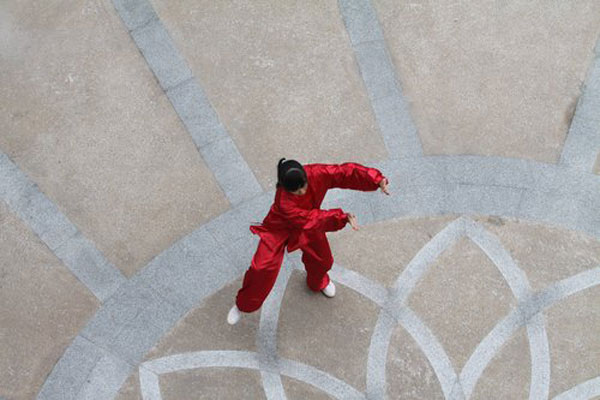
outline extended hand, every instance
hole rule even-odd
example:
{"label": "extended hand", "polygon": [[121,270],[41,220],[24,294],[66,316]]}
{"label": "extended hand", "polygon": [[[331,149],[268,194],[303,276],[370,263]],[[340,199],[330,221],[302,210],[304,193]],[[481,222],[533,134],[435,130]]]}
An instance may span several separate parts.
{"label": "extended hand", "polygon": [[386,195],[390,195],[390,194],[387,187],[388,187],[389,182],[388,182],[387,178],[385,178],[380,181],[379,186],[382,192],[386,194]]}
{"label": "extended hand", "polygon": [[348,221],[351,225],[353,230],[357,231],[358,230],[359,230],[358,224],[356,216],[352,214],[348,214]]}

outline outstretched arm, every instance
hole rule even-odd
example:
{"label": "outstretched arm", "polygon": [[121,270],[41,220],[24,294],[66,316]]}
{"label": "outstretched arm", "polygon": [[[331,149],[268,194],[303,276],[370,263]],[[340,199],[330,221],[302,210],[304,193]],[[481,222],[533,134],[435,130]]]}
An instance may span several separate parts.
{"label": "outstretched arm", "polygon": [[381,182],[387,183],[386,179],[378,169],[366,167],[357,163],[345,163],[341,164],[321,164],[317,166],[317,171],[319,175],[323,177],[329,188],[337,188],[350,189],[364,191],[374,191],[381,187]]}

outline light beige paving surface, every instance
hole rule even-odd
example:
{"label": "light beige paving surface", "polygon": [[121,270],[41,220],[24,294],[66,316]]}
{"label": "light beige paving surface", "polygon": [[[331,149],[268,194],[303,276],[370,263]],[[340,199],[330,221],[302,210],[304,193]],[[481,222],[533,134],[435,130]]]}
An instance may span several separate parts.
{"label": "light beige paving surface", "polygon": [[529,395],[529,387],[531,375],[531,370],[530,351],[525,328],[522,328],[506,343],[485,370],[475,388],[471,399],[484,400],[496,398],[501,399],[527,399]]}
{"label": "light beige paving surface", "polygon": [[280,157],[295,158],[303,162],[344,162],[350,153],[354,161],[363,163],[386,158],[387,154],[370,106],[336,2],[328,1],[298,2],[247,1],[235,2],[194,1],[188,0],[177,2],[153,0],[152,3],[225,126],[265,189],[272,189],[276,182],[276,164]]}
{"label": "light beige paving surface", "polygon": [[40,6],[35,2],[7,1],[0,6],[0,18],[9,37],[2,40],[0,84],[2,88],[0,123],[4,128],[0,138],[0,146],[15,162],[106,257],[129,277],[156,255],[201,223],[229,208],[228,202],[200,157],[194,144],[119,18],[110,0],[93,1],[71,0]]}
{"label": "light beige paving surface", "polygon": [[304,399],[325,400],[333,400],[334,398],[324,393],[313,386],[294,379],[286,377],[282,377],[282,384],[284,388],[286,395],[289,400],[300,400]]}
{"label": "light beige paving surface", "polygon": [[600,318],[600,287],[595,287],[573,296],[549,309],[546,315],[550,327],[548,334],[550,349],[553,356],[551,365],[552,377],[550,388],[550,396],[556,395],[580,383],[598,376],[598,367],[600,363]]}
{"label": "light beige paving surface", "polygon": [[[460,371],[479,343],[516,304],[516,300],[497,268],[481,249],[464,236],[438,257],[414,289],[408,304],[435,335],[447,353],[456,371]],[[328,299],[307,289],[303,272],[293,271],[282,302],[277,333],[278,354],[282,357],[307,364],[349,383],[359,390],[365,390],[368,351],[379,308],[367,298],[338,283],[336,298]],[[600,242],[582,234],[525,221],[487,216],[474,218],[489,232],[499,238],[500,242],[525,272],[535,290],[540,290],[555,282],[591,268],[600,263]],[[329,236],[337,263],[346,253],[347,260],[358,259],[356,264],[343,266],[390,287],[408,263],[432,238],[457,218],[450,216],[432,218],[399,219],[365,226],[358,232],[347,230]],[[547,311],[547,329],[551,346],[553,393],[557,394],[597,374],[599,344],[594,334],[600,327],[598,289],[584,292]],[[225,316],[241,283],[239,279],[208,299],[182,319],[144,359],[151,360],[168,355],[205,350],[237,350],[256,351],[259,313],[245,314],[239,324],[231,327],[225,323]],[[438,380],[427,358],[408,333],[400,325],[393,330],[386,362],[387,392],[390,398],[444,398]],[[507,398],[528,398],[531,371],[530,351],[525,328],[520,328],[501,348],[484,371],[473,392],[472,399]],[[254,377],[233,369],[209,368],[171,374],[161,378],[161,387],[177,398],[177,390],[214,379],[224,382],[240,375],[241,382],[252,381],[250,392],[254,394]],[[289,399],[330,398],[317,388],[288,377],[281,378]],[[135,373],[123,384],[118,400],[126,400],[139,398],[139,376]],[[208,393],[222,389],[209,385]]]}
{"label": "light beige paving surface", "polygon": [[480,218],[480,220],[488,230],[498,236],[504,246],[525,273],[533,289],[540,290],[545,288],[554,282],[587,270],[600,265],[600,241],[583,234],[559,228],[546,226],[541,224],[507,218],[496,219]]}
{"label": "light beige paving surface", "polygon": [[4,396],[8,399],[33,399],[54,365],[86,322],[94,313],[99,305],[96,299],[28,228],[24,223],[11,213],[4,202],[0,200],[0,287],[0,371],[0,396]]}
{"label": "light beige paving surface", "polygon": [[[0,4],[0,148],[109,260],[129,277],[172,244],[230,206],[109,0],[85,0],[43,4],[13,0]],[[600,3],[589,0],[578,2],[507,1],[398,3],[387,0],[373,0],[391,56],[426,154],[482,154],[557,162],[600,28]],[[285,156],[307,162],[375,161],[388,157],[336,2],[202,1],[171,2],[151,0],[158,16],[264,189],[273,189],[277,158]],[[0,199],[0,398],[33,399],[68,345],[100,306],[97,300]],[[458,373],[482,339],[518,304],[495,264],[470,239],[461,238],[433,261],[408,298],[408,305],[435,336]],[[308,290],[303,272],[293,271],[282,301],[276,333],[278,356],[310,366],[363,392],[367,387],[367,363],[380,307],[363,295],[338,282],[334,300]],[[488,215],[471,217],[493,235],[524,272],[534,292],[600,265],[600,241],[584,234],[531,221]],[[362,227],[358,233],[347,229],[329,236],[336,264],[390,289],[412,259],[459,215],[396,219]],[[550,398],[600,374],[600,289],[595,286],[544,310],[551,358]],[[261,313],[246,314],[235,327],[224,321],[242,281],[240,276],[192,309],[172,326],[144,357],[142,363],[170,355],[206,351],[256,351]],[[162,398],[265,399],[259,370],[222,367],[185,370],[159,375]],[[384,360],[388,398],[443,399],[439,381],[422,348],[402,326],[395,326]],[[531,374],[530,347],[525,328],[520,326],[492,359],[473,390],[472,399],[519,399],[528,397]],[[332,399],[310,383],[283,376],[281,381],[288,399]],[[115,398],[122,400],[142,400],[137,364]]]}
{"label": "light beige paving surface", "polygon": [[[223,288],[184,316],[159,342],[146,356],[145,361],[170,355],[207,350],[225,350],[256,351],[256,338],[258,331],[259,313],[248,314],[235,326],[228,325],[225,318],[230,308],[234,303],[237,291],[241,286],[242,280],[240,278]],[[125,382],[119,394],[118,400],[138,399],[140,391],[139,376],[136,372]]]}
{"label": "light beige paving surface", "polygon": [[401,327],[397,327],[392,334],[387,360],[387,394],[389,398],[414,399],[428,399],[435,400],[444,398],[439,382],[432,367],[424,354],[407,331]]}
{"label": "light beige paving surface", "polygon": [[600,31],[600,3],[593,0],[572,2],[516,1],[454,1],[398,2],[391,0],[373,0],[405,95],[411,103],[411,112],[416,124],[425,154],[475,154],[522,158],[554,163],[558,161],[562,147],[593,53],[593,49]]}
{"label": "light beige paving surface", "polygon": [[151,359],[179,353],[207,350],[229,350],[256,351],[255,343],[260,315],[256,313],[249,314],[235,326],[228,325],[224,317],[235,302],[235,295],[241,286],[242,280],[238,279],[225,287],[192,310],[173,327],[169,333],[165,335],[152,351],[147,354],[146,359]]}
{"label": "light beige paving surface", "polygon": [[329,299],[319,292],[313,292],[307,287],[304,274],[294,270],[282,302],[278,334],[278,349],[280,356],[313,366],[349,383],[360,391],[364,391],[366,387],[365,369],[367,361],[368,349],[379,309],[374,303],[348,288],[337,285],[335,298]]}
{"label": "light beige paving surface", "polygon": [[116,400],[141,400],[142,398],[139,382],[139,372],[136,371],[128,377],[121,387],[115,399]]}
{"label": "light beige paving surface", "polygon": [[[338,233],[328,235],[335,262],[344,267],[358,272],[366,277],[389,287],[395,283],[400,274],[412,259],[426,243],[456,217],[452,216],[425,218],[388,221],[363,226],[357,231],[346,229]],[[401,188],[394,194],[401,197]],[[359,223],[360,225],[360,215],[358,215]],[[354,210],[347,210],[348,213]]]}
{"label": "light beige paving surface", "polygon": [[454,246],[447,250],[433,263],[428,271],[415,288],[409,300],[408,304],[423,320],[430,328],[446,350],[455,369],[460,371],[478,344],[502,317],[508,314],[509,310],[517,303],[499,271],[478,246],[468,239],[462,238]]}
{"label": "light beige paving surface", "polygon": [[170,373],[160,377],[162,398],[166,400],[195,399],[225,399],[258,400],[266,399],[262,386],[260,372],[255,370],[228,368],[213,368],[209,369],[201,369],[190,371]]}

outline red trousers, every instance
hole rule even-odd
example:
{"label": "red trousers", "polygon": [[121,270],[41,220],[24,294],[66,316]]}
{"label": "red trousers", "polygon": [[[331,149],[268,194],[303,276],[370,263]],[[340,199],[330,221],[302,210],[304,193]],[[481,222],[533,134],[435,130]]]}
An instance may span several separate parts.
{"label": "red trousers", "polygon": [[[287,241],[281,243],[272,248],[261,238],[250,267],[245,274],[242,287],[238,292],[236,300],[237,307],[244,312],[253,312],[260,308],[273,287],[281,267]],[[329,283],[328,272],[334,263],[331,251],[325,232],[315,231],[310,233],[310,238],[305,245],[300,247],[302,253],[302,260],[307,273],[307,286],[314,291],[319,291],[325,288]]]}

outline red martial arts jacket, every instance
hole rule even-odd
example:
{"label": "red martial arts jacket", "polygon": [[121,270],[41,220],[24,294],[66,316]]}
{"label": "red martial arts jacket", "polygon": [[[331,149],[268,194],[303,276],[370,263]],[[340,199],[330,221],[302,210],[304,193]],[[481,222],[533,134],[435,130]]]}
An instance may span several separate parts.
{"label": "red martial arts jacket", "polygon": [[308,184],[307,192],[301,196],[290,193],[281,187],[277,188],[273,205],[261,225],[254,225],[250,227],[251,232],[260,236],[271,249],[275,249],[283,242],[287,241],[287,251],[291,252],[303,246],[308,239],[307,231],[316,230],[325,232],[341,230],[346,224],[348,215],[339,208],[328,210],[321,210],[320,206],[328,189],[341,188],[368,191],[378,190],[380,181],[385,178],[380,171],[374,168],[369,168],[356,163],[345,163],[340,165],[320,164],[311,164],[303,166],[306,172]]}

